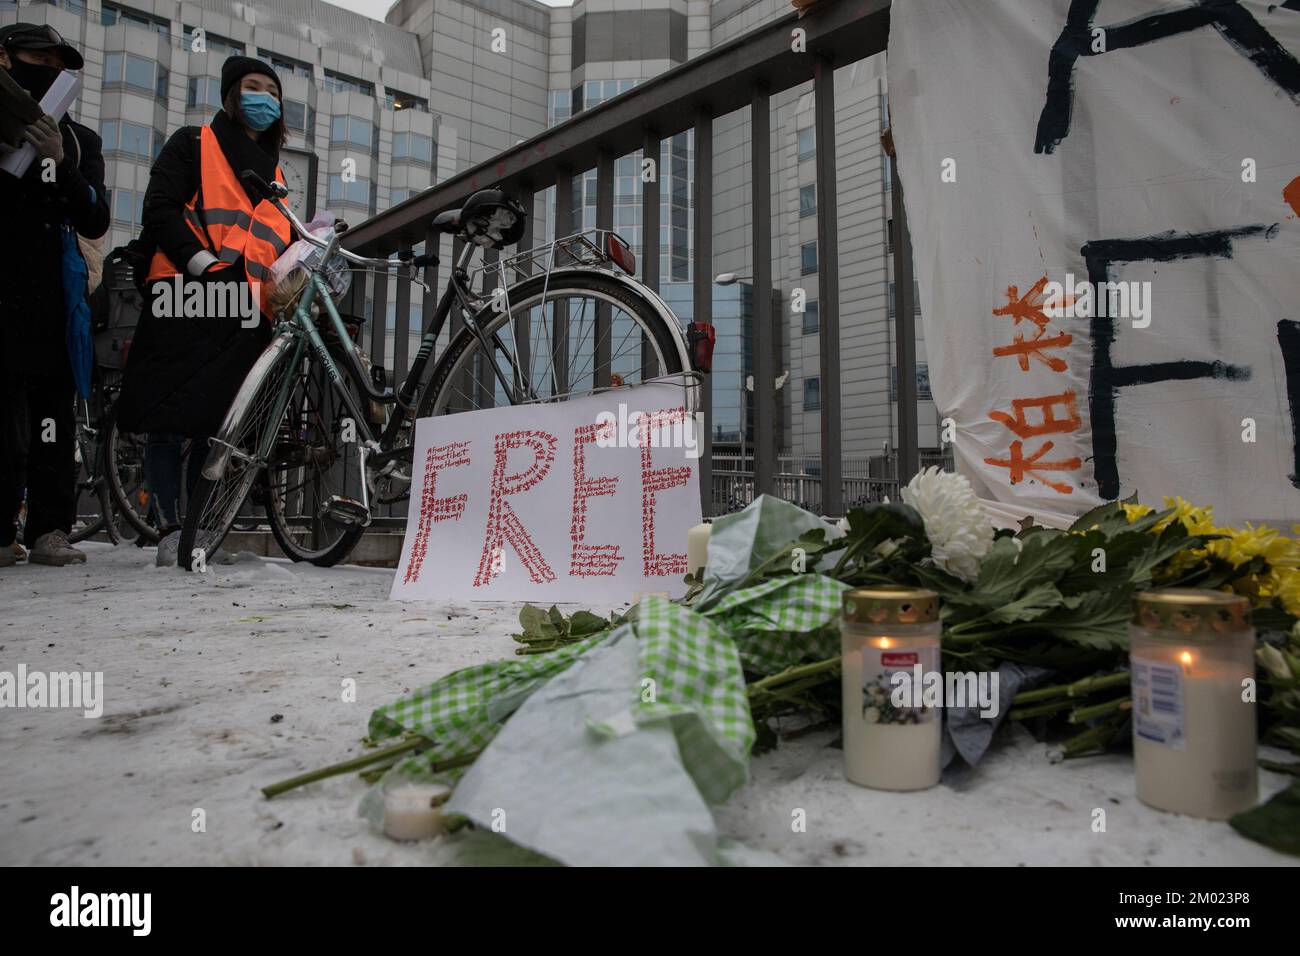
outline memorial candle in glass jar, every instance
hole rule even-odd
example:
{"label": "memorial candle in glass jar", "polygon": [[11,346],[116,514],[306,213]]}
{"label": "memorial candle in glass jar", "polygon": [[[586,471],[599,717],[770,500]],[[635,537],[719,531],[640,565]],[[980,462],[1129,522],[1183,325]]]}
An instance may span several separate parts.
{"label": "memorial candle in glass jar", "polygon": [[[915,790],[933,786],[939,782],[942,722],[938,706],[924,706],[922,698],[924,674],[936,674],[941,681],[939,602],[936,593],[921,588],[853,588],[843,595],[841,629],[842,661],[843,745],[846,778],[856,784],[884,790]],[[907,681],[898,680],[895,675],[906,675]]]}
{"label": "memorial candle in glass jar", "polygon": [[1137,795],[1144,803],[1159,809],[1218,821],[1255,805],[1257,795],[1256,712],[1251,695],[1245,701],[1245,681],[1255,677],[1255,640],[1246,599],[1220,591],[1172,588],[1142,592],[1136,596],[1130,639],[1133,737]]}

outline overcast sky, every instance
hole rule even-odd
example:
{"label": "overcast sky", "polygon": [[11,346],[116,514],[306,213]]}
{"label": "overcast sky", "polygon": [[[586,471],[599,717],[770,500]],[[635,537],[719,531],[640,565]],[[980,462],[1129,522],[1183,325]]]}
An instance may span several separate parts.
{"label": "overcast sky", "polygon": [[[382,21],[386,13],[396,0],[325,0],[332,4]],[[538,0],[549,6],[572,6],[572,0]]]}

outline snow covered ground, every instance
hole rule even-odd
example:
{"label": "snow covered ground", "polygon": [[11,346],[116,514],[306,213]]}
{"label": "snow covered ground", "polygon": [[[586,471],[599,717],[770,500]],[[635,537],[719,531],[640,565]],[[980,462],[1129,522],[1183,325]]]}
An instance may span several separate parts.
{"label": "snow covered ground", "polygon": [[[473,833],[415,845],[397,844],[371,832],[355,810],[365,786],[356,776],[334,778],[267,802],[261,786],[357,754],[371,709],[455,669],[512,654],[517,605],[404,604],[387,601],[392,571],[348,567],[325,570],[245,554],[200,576],[153,567],[153,550],[90,544],[90,563],[63,569],[20,566],[0,572],[0,671],[103,671],[105,704],[100,719],[57,709],[0,709],[0,864],[390,864],[419,865],[490,861],[496,843]],[[1159,813],[1136,802],[1130,760],[1117,756],[1049,765],[1044,748],[1025,735],[1013,738],[962,779],[916,794],[885,794],[846,784],[828,732],[798,739],[753,762],[753,781],[715,814],[724,835],[797,864],[1285,864],[1298,862],[1241,838],[1227,826]],[[1261,773],[1262,799],[1285,786],[1281,775]],[[1092,831],[1095,808],[1106,810],[1106,832]],[[344,702],[343,684],[356,680],[356,702]],[[806,831],[796,832],[797,810],[806,817]],[[205,831],[192,826],[201,808]]]}

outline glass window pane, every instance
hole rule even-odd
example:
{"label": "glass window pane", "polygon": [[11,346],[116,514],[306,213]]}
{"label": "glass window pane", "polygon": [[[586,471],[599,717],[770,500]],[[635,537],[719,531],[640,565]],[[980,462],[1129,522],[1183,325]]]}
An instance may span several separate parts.
{"label": "glass window pane", "polygon": [[799,215],[802,218],[816,215],[816,189],[815,185],[801,186],[799,191],[800,209]]}

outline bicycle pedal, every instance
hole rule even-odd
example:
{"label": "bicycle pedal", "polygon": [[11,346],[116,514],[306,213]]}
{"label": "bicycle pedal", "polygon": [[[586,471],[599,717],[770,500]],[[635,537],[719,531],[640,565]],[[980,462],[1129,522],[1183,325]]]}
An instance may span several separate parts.
{"label": "bicycle pedal", "polygon": [[336,523],[351,526],[367,526],[370,522],[370,512],[362,502],[338,495],[332,495],[320,508],[321,517],[328,518]]}

